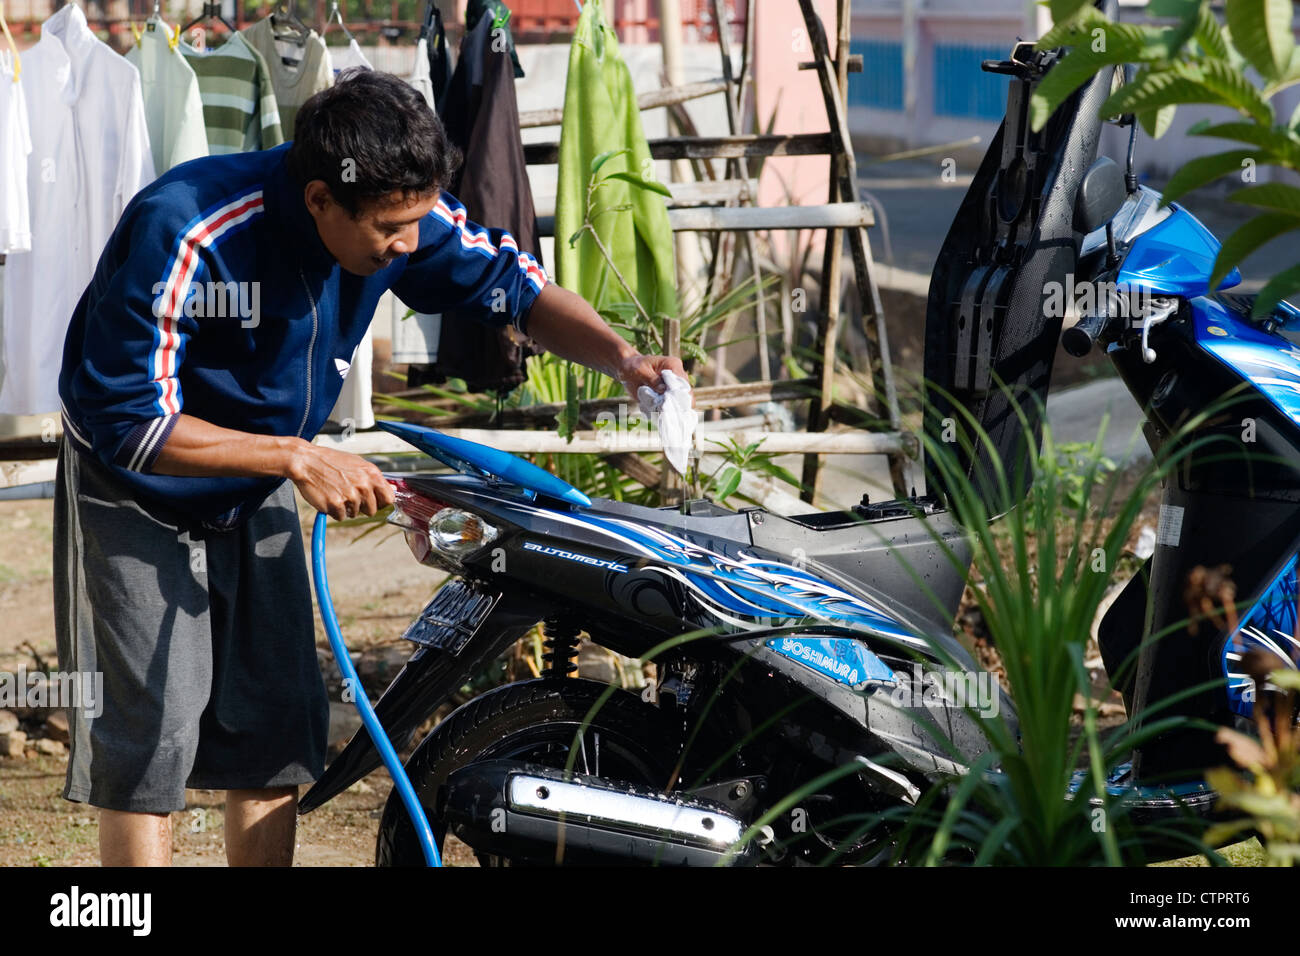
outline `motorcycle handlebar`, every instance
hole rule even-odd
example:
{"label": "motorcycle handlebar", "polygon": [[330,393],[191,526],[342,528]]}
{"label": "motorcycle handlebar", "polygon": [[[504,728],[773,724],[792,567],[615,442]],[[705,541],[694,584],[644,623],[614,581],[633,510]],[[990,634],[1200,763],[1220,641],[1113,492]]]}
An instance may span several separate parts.
{"label": "motorcycle handlebar", "polygon": [[1078,358],[1085,357],[1092,349],[1104,331],[1110,317],[1102,312],[1081,316],[1076,324],[1062,332],[1062,345],[1071,356]]}

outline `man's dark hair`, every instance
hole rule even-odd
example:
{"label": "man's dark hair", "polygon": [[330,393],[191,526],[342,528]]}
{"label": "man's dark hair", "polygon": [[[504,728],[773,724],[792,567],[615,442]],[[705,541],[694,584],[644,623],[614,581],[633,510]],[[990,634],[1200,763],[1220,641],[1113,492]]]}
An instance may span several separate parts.
{"label": "man's dark hair", "polygon": [[443,125],[419,91],[393,75],[358,67],[341,71],[334,85],[312,96],[297,112],[293,143],[286,156],[289,173],[302,184],[321,179],[329,188],[335,200],[355,218],[362,207],[399,189],[409,198],[447,187],[463,159],[458,148],[448,140]]}

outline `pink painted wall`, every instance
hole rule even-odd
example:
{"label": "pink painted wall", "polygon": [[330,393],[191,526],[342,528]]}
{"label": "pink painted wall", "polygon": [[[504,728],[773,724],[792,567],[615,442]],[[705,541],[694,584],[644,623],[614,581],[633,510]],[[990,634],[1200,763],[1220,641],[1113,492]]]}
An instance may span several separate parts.
{"label": "pink painted wall", "polygon": [[[608,14],[617,21],[631,21],[630,25],[624,28],[620,35],[620,43],[646,43],[651,41],[652,33],[647,23],[652,19],[657,21],[659,13],[657,0],[619,0],[606,6]],[[653,38],[657,39],[658,30],[654,30]]]}
{"label": "pink painted wall", "polygon": [[[816,72],[797,70],[798,62],[811,60],[812,52],[798,4],[794,2],[769,2],[756,5],[754,68],[755,83],[756,129],[766,130],[775,110],[776,120],[772,132],[782,134],[825,132],[829,126]],[[829,158],[813,157],[775,157],[765,161],[759,187],[759,206],[823,204],[827,201],[829,185]],[[836,0],[816,0],[815,6],[828,34],[834,56]],[[783,245],[786,234],[773,234],[773,241]]]}

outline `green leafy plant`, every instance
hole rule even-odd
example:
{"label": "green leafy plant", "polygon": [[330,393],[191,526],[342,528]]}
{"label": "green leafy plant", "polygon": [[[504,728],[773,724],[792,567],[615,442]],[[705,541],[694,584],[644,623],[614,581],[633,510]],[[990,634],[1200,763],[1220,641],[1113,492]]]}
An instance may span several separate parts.
{"label": "green leafy plant", "polygon": [[[630,204],[598,205],[602,189],[614,183],[623,183],[670,197],[669,189],[656,180],[625,171],[602,174],[609,160],[629,152],[625,149],[604,152],[591,161],[583,224],[567,241],[574,246],[584,234],[589,234],[626,299],[603,306],[599,314],[641,353],[662,355],[666,350],[664,314],[650,314],[624,276],[594,225],[604,216],[630,212]],[[557,432],[570,439],[580,426],[580,401],[622,396],[622,385],[612,378],[595,373],[572,362],[547,354],[529,359],[529,378],[520,391],[520,404],[553,402],[565,406],[557,418]],[[754,300],[776,277],[753,277],[711,302],[702,302],[680,319],[680,350],[684,361],[702,360],[707,357],[701,342],[708,330],[738,312],[752,308]],[[635,483],[612,465],[593,456],[557,455],[547,462],[551,469],[581,489],[621,500],[631,497],[646,499],[655,495],[651,488],[639,495],[633,491]]]}
{"label": "green leafy plant", "polygon": [[[558,420],[560,434],[570,437],[580,426],[579,401],[615,397],[623,394],[622,387],[617,381],[573,363],[548,354],[528,358],[529,377],[512,396],[512,401],[521,406],[536,404],[564,404]],[[650,504],[657,498],[657,489],[645,489],[611,463],[594,454],[543,454],[528,455],[536,464],[546,468],[584,492],[618,500],[627,500]]]}
{"label": "green leafy plant", "polygon": [[[1117,467],[1113,460],[1101,454],[1099,446],[1094,442],[1061,443],[1053,447],[1054,457],[1041,459],[1034,480],[1038,482],[1050,481],[1054,484],[1064,506],[1064,512],[1057,517],[1063,517],[1077,513],[1087,502],[1087,498],[1093,489],[1090,485],[1090,476],[1095,474],[1095,481],[1114,472]],[[1035,514],[1026,514],[1026,524],[1032,528]]]}
{"label": "green leafy plant", "polygon": [[738,492],[745,472],[750,471],[776,478],[796,488],[801,488],[801,481],[785,468],[776,463],[778,454],[761,452],[762,439],[742,446],[736,439],[707,439],[712,444],[718,446],[724,460],[714,471],[703,484],[706,492],[717,501],[724,503]]}
{"label": "green leafy plant", "polygon": [[[383,418],[383,413],[392,409],[408,411],[423,415],[440,416],[452,415],[464,412],[492,412],[496,406],[491,397],[469,393],[462,379],[451,379],[442,387],[423,382],[418,389],[429,397],[423,402],[410,398],[383,393],[373,393],[372,404]],[[388,377],[407,383],[409,376],[394,370],[385,370]],[[413,314],[413,310],[408,310],[408,317]],[[434,405],[435,400],[442,404]]]}
{"label": "green leafy plant", "polygon": [[[965,409],[957,406],[964,419],[955,444],[923,436],[933,473],[941,479],[951,511],[968,533],[974,550],[971,568],[934,531],[935,540],[968,577],[984,620],[1000,652],[1019,724],[1014,732],[1003,713],[991,716],[966,707],[987,748],[979,757],[964,753],[938,726],[911,710],[906,713],[949,748],[953,760],[970,769],[944,786],[928,789],[914,806],[887,811],[862,827],[879,826],[892,842],[895,861],[932,865],[965,862],[980,865],[1116,865],[1147,862],[1154,857],[1204,853],[1221,860],[1199,837],[1204,826],[1190,816],[1158,825],[1135,821],[1131,797],[1108,793],[1108,782],[1134,749],[1175,728],[1199,724],[1168,713],[1174,703],[1213,684],[1191,688],[1148,707],[1140,719],[1131,718],[1103,740],[1090,676],[1084,662],[1091,625],[1104,594],[1116,581],[1124,545],[1148,497],[1189,454],[1203,454],[1215,437],[1197,432],[1219,410],[1210,408],[1186,422],[1164,455],[1130,476],[1122,494],[1119,475],[1100,454],[1101,438],[1063,455],[1045,424],[1040,452],[1008,471],[995,456],[988,475],[972,476],[963,464],[988,437]],[[940,644],[932,648],[949,668],[961,669]],[[1161,640],[1182,624],[1145,636],[1144,643]],[[1084,701],[1080,727],[1073,725],[1075,700]],[[1121,670],[1134,666],[1137,650]],[[1013,490],[1028,487],[1022,501]]]}
{"label": "green leafy plant", "polygon": [[[1278,93],[1300,82],[1300,48],[1295,45],[1292,28],[1294,9],[1292,0],[1224,0],[1224,24],[1220,23],[1208,0],[1151,0],[1147,10],[1152,16],[1170,19],[1172,26],[1114,23],[1093,6],[1092,0],[1048,0],[1055,25],[1038,43],[1038,49],[1071,48],[1038,85],[1031,102],[1032,125],[1039,130],[1074,91],[1106,66],[1135,64],[1136,77],[1113,92],[1099,110],[1105,118],[1132,113],[1153,138],[1165,134],[1179,105],[1211,105],[1235,110],[1240,118],[1222,123],[1199,122],[1188,130],[1189,135],[1235,141],[1244,147],[1189,160],[1176,171],[1163,191],[1166,203],[1215,180],[1261,166],[1300,171],[1300,109],[1282,121],[1273,104]],[[1223,242],[1209,284],[1212,289],[1249,254],[1267,242],[1300,229],[1300,188],[1280,181],[1237,188],[1228,198],[1255,211],[1252,217]],[[1271,277],[1253,305],[1256,317],[1267,316],[1285,297],[1300,290],[1300,263]]]}

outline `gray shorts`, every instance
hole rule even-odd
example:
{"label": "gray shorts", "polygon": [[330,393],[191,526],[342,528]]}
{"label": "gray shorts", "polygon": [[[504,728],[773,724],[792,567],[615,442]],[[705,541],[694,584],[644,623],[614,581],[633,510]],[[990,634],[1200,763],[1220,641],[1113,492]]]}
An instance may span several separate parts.
{"label": "gray shorts", "polygon": [[210,532],[170,511],[165,505],[135,497],[102,463],[64,442],[60,453],[54,505],[54,593],[59,664],[62,672],[102,672],[102,703],[68,711],[71,751],[63,797],[119,811],[162,813],[185,809],[185,787],[205,789],[261,789],[313,782],[323,771],[328,731],[328,700],[316,656],[312,601],[292,485],[286,481],[239,528]]}

